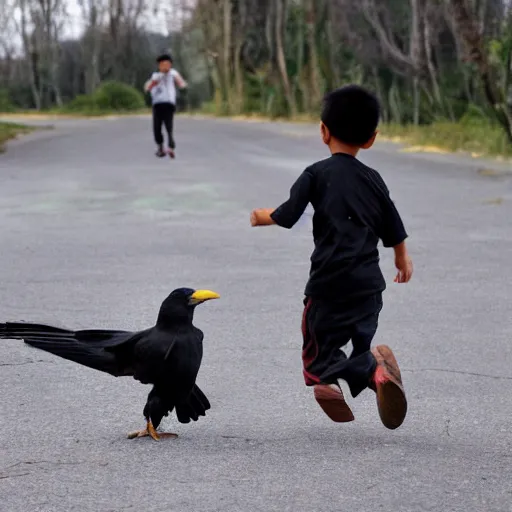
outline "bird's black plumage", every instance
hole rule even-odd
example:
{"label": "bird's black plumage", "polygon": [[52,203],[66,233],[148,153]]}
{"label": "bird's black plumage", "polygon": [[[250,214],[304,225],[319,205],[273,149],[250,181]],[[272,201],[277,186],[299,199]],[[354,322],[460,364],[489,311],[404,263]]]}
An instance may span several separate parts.
{"label": "bird's black plumage", "polygon": [[25,323],[0,323],[0,339],[22,339],[29,345],[88,367],[116,376],[132,376],[141,383],[153,385],[144,410],[145,417],[156,429],[164,417],[175,409],[178,421],[184,423],[195,421],[211,407],[208,399],[195,383],[202,359],[203,332],[192,324],[195,306],[209,299],[219,298],[216,293],[204,290],[197,291],[187,288],[180,288],[172,292],[162,303],[155,326],[142,331],[88,330],[73,331],[48,325]]}

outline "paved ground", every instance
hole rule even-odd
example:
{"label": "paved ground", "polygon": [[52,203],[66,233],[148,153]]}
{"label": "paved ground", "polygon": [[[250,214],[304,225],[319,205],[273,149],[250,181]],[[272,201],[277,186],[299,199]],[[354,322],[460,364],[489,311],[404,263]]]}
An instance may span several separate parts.
{"label": "paved ground", "polygon": [[[406,221],[417,273],[410,286],[389,285],[378,340],[393,345],[402,364],[411,410],[405,425],[395,433],[385,430],[379,422],[372,392],[365,392],[355,405],[356,423],[339,427],[323,416],[303,382],[300,367],[300,334],[301,294],[307,274],[311,240],[308,215],[291,233],[274,228],[251,230],[248,224],[249,210],[256,206],[274,206],[284,199],[293,180],[308,163],[325,155],[313,126],[178,119],[179,158],[174,162],[154,158],[147,118],[123,118],[118,120],[57,122],[55,130],[36,133],[14,143],[0,160],[0,299],[2,319],[43,320],[73,327],[138,328],[152,325],[161,300],[176,286],[208,287],[219,292],[223,298],[197,310],[196,322],[205,332],[205,357],[199,380],[214,406],[208,417],[193,425],[177,427],[178,441],[127,440],[124,433],[143,426],[142,409],[148,389],[129,379],[115,379],[9,341],[0,345],[0,510],[7,512],[70,512],[145,511],[178,512],[419,511],[510,512],[512,508],[512,331],[510,289],[512,242],[512,178],[501,167],[452,156],[401,153],[397,146],[382,143],[362,158],[381,170]],[[383,253],[383,268],[390,283],[394,274],[391,253]]]}

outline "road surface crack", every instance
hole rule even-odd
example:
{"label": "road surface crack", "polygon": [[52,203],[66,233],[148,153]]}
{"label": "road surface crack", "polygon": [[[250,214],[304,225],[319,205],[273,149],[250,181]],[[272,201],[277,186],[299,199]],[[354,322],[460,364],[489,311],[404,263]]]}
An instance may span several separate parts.
{"label": "road surface crack", "polygon": [[447,417],[445,424],[445,432],[448,437],[451,437],[450,430],[450,421],[452,421],[448,418]]}
{"label": "road surface crack", "polygon": [[[61,466],[76,466],[86,464],[95,464],[101,466],[106,466],[109,464],[107,462],[97,461],[50,461],[43,460],[39,461],[21,461],[13,464],[7,467],[0,471],[0,480],[3,479],[13,478],[30,475],[31,472],[20,473],[16,473],[10,474],[9,471],[15,468],[20,468],[24,466],[30,466],[47,465],[56,467]],[[40,470],[45,471],[44,467]]]}
{"label": "road surface crack", "polygon": [[0,367],[17,366],[19,366],[31,364],[44,363],[55,364],[51,361],[45,360],[30,360],[21,362],[13,363],[0,363]]}
{"label": "road surface crack", "polygon": [[497,380],[512,380],[512,376],[503,376],[486,374],[475,372],[463,371],[447,369],[431,368],[423,368],[419,369],[402,369],[403,372],[415,373],[424,372],[438,372],[454,374],[473,376],[492,379]]}

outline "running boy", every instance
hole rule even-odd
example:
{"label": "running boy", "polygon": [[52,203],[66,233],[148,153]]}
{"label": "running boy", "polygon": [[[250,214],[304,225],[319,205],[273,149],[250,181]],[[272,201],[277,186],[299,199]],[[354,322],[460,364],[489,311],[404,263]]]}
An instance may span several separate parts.
{"label": "running boy", "polygon": [[[314,208],[313,233],[315,248],[311,258],[311,272],[305,291],[303,322],[303,363],[306,386],[313,386],[316,400],[327,415],[335,422],[348,422],[355,419],[337,380],[345,380],[354,398],[369,386],[376,394],[379,413],[383,424],[390,429],[398,428],[404,421],[408,408],[398,364],[390,348],[382,345],[371,348],[371,343],[377,329],[378,317],[382,307],[382,293],[386,286],[379,264],[378,240],[382,240],[384,246],[394,248],[397,271],[395,282],[406,283],[411,279],[413,268],[405,243],[407,235],[398,212],[379,173],[360,162],[356,157],[360,149],[369,149],[375,141],[381,108],[377,99],[361,87],[348,85],[329,94],[325,97],[321,120],[321,138],[330,149],[331,157],[311,165],[300,176],[291,189],[289,199],[276,209],[257,209],[251,213],[251,225],[258,226],[275,224],[289,229],[298,221],[310,202]],[[352,341],[353,351],[349,357],[340,349]]]}
{"label": "running boy", "polygon": [[[168,54],[164,54],[157,58],[158,67],[159,71],[154,73],[144,86],[145,92],[150,92],[152,100],[154,138],[157,145],[157,150],[156,155],[161,158],[167,154],[172,158],[175,158],[175,142],[173,136],[173,119],[176,108],[176,85],[181,89],[187,87],[187,84],[180,74],[176,70],[172,68],[172,57]],[[163,145],[162,124],[164,124],[168,135],[168,150],[164,151]]]}

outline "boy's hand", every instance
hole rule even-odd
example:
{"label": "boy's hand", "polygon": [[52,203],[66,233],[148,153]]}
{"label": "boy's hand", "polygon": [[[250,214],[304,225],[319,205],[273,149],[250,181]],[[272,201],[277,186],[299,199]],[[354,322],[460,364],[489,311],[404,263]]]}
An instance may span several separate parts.
{"label": "boy's hand", "polygon": [[271,217],[272,212],[273,213],[274,209],[266,209],[260,208],[262,209],[256,209],[251,212],[250,218],[251,226],[255,227],[258,226],[272,225],[274,222]]}
{"label": "boy's hand", "polygon": [[159,81],[153,79],[149,84],[147,90],[150,91],[157,85],[158,85]]}
{"label": "boy's hand", "polygon": [[413,271],[413,266],[412,259],[406,254],[405,256],[401,256],[397,255],[395,258],[395,264],[398,271],[397,275],[395,278],[394,282],[399,283],[408,283],[412,277]]}
{"label": "boy's hand", "polygon": [[398,270],[398,272],[393,282],[400,283],[408,283],[412,276],[413,272],[413,268],[412,259],[410,258],[404,241],[400,244],[394,248],[395,254],[395,265]]}

